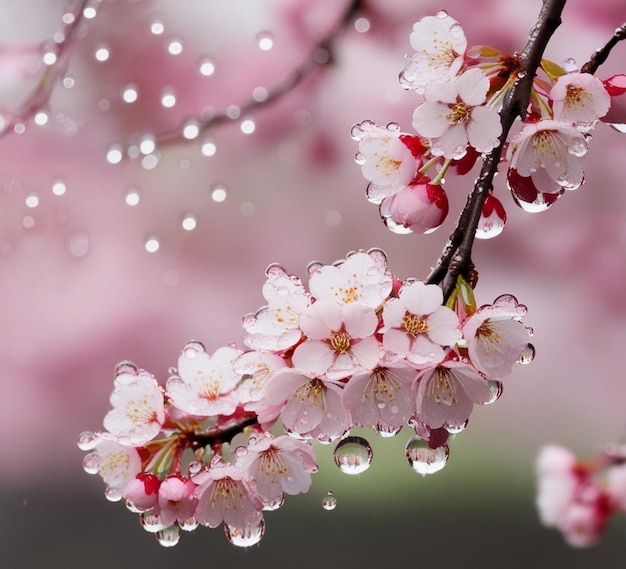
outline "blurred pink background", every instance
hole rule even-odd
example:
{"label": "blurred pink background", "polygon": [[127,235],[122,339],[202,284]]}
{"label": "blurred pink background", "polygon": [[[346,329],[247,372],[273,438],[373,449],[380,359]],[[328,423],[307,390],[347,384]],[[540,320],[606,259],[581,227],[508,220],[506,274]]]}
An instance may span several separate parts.
{"label": "blurred pink background", "polygon": [[[0,358],[0,486],[47,484],[85,478],[75,440],[80,431],[101,429],[117,361],[127,358],[165,380],[186,340],[201,339],[209,351],[242,338],[241,317],[263,305],[261,290],[266,266],[275,261],[303,278],[309,261],[332,262],[354,249],[383,248],[396,275],[425,277],[436,260],[471,187],[473,176],[446,180],[452,210],[446,225],[430,236],[391,235],[365,197],[366,183],[353,159],[356,149],[349,127],[367,118],[382,124],[395,121],[408,131],[416,96],[403,90],[396,79],[410,50],[408,38],[414,21],[443,7],[463,25],[470,45],[488,44],[511,52],[522,49],[542,3],[538,0],[474,0],[461,3],[367,0],[365,33],[350,25],[337,41],[332,64],[316,71],[282,99],[254,113],[255,132],[243,134],[238,121],[218,126],[193,141],[160,148],[158,164],[153,168],[138,158],[111,165],[105,155],[112,144],[138,143],[144,133],[180,128],[185,120],[246,103],[257,86],[270,88],[297,66],[338,19],[347,3],[334,0],[126,1],[102,0],[96,17],[86,21],[73,47],[65,79],[54,87],[43,127],[27,121],[24,134],[8,133],[0,139],[0,296],[2,303]],[[457,445],[515,465],[530,481],[535,453],[544,442],[564,443],[583,455],[624,436],[626,403],[622,352],[626,331],[626,195],[624,191],[624,137],[601,123],[585,160],[586,183],[543,214],[529,215],[514,206],[500,174],[496,190],[510,218],[501,237],[476,243],[474,259],[481,278],[476,293],[479,303],[491,302],[499,294],[512,293],[530,309],[526,321],[535,331],[536,360],[506,380],[503,397],[493,406],[477,409]],[[0,109],[17,109],[38,79],[29,50],[63,30],[62,15],[77,5],[66,0],[0,0]],[[546,57],[560,63],[571,56],[580,64],[609,38],[626,14],[613,0],[570,0]],[[602,78],[623,70],[624,46],[620,45],[598,74]],[[213,75],[201,75],[198,64],[207,59],[215,64]],[[161,97],[169,89],[177,98],[173,108],[163,107]],[[205,156],[201,148],[208,139],[215,144],[215,155]],[[270,37],[274,44],[267,52],[259,48],[259,37]],[[148,253],[145,240],[157,237],[160,249]],[[212,199],[217,185],[227,190],[223,202]],[[193,214],[196,228],[184,230],[182,220]],[[127,88],[136,89],[136,102],[123,101]],[[181,54],[168,53],[171,41],[181,41]],[[140,201],[128,206],[126,194],[136,191]],[[155,20],[163,24],[162,34],[150,30]],[[105,61],[95,56],[102,47],[109,51]],[[100,487],[94,482],[89,488],[100,500]]]}

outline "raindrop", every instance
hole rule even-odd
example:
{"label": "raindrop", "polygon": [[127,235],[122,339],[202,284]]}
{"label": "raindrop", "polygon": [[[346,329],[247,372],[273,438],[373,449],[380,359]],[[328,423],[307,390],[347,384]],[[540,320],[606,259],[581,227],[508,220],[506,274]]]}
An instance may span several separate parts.
{"label": "raindrop", "polygon": [[138,373],[138,369],[136,365],[132,362],[128,360],[123,360],[117,364],[114,370],[114,374],[116,377],[125,374],[130,374],[135,375]]}
{"label": "raindrop", "polygon": [[488,384],[491,391],[491,398],[484,403],[484,405],[492,404],[500,398],[502,394],[503,390],[503,386],[501,382],[494,380],[489,380]]}
{"label": "raindrop", "polygon": [[57,56],[53,51],[49,51],[43,54],[43,61],[45,65],[51,66],[55,64],[57,60]]}
{"label": "raindrop", "polygon": [[75,20],[75,16],[72,12],[68,12],[62,15],[62,22],[68,25],[74,22]]}
{"label": "raindrop", "polygon": [[459,423],[458,422],[450,423],[444,423],[444,427],[446,431],[451,434],[458,434],[464,431],[468,424],[468,420]]}
{"label": "raindrop", "polygon": [[147,239],[144,246],[145,246],[146,251],[150,253],[154,253],[158,251],[160,247],[159,239],[153,236]]}
{"label": "raindrop", "polygon": [[260,521],[257,525],[240,529],[224,524],[224,529],[227,539],[234,545],[238,547],[249,547],[258,544],[261,540],[265,531],[265,522],[262,517]]}
{"label": "raindrop", "polygon": [[15,124],[13,128],[14,132],[18,134],[22,134],[25,132],[26,128],[25,124],[19,122]]}
{"label": "raindrop", "polygon": [[67,89],[69,89],[75,86],[75,79],[71,76],[67,75],[63,78],[62,82],[63,86]]}
{"label": "raindrop", "polygon": [[445,444],[437,448],[433,449],[428,446],[427,442],[418,436],[412,436],[406,444],[405,450],[406,458],[413,469],[418,473],[422,475],[432,474],[439,471],[445,466],[449,456],[449,446]]}
{"label": "raindrop", "polygon": [[229,119],[234,120],[239,118],[241,114],[241,110],[239,106],[235,105],[231,105],[227,108],[226,112],[226,116],[227,115]]}
{"label": "raindrop", "polygon": [[608,123],[610,127],[617,131],[618,132],[623,134],[626,133],[626,124],[618,123]]}
{"label": "raindrop", "polygon": [[142,154],[147,155],[153,153],[156,149],[156,142],[154,136],[151,134],[144,134],[141,139],[139,145],[139,149]]}
{"label": "raindrop", "polygon": [[367,440],[358,436],[348,436],[342,440],[336,445],[333,455],[335,462],[342,472],[352,475],[360,474],[370,467],[373,457],[373,452],[372,448]]}
{"label": "raindrop", "polygon": [[404,225],[400,224],[396,222],[390,217],[384,217],[383,220],[387,228],[391,231],[396,234],[409,234],[413,231],[408,227]]}
{"label": "raindrop", "polygon": [[140,522],[145,531],[152,533],[156,533],[164,529],[165,529],[166,525],[162,524],[159,516],[154,514],[152,510],[144,512],[139,516]]}
{"label": "raindrop", "polygon": [[279,497],[272,501],[267,503],[264,503],[263,510],[266,511],[274,511],[279,509],[284,503],[284,494],[281,494],[280,497]]}
{"label": "raindrop", "polygon": [[83,431],[77,438],[77,445],[80,450],[85,451],[93,450],[98,442],[99,438],[98,434],[90,431]]}
{"label": "raindrop", "polygon": [[264,31],[257,35],[256,40],[258,47],[263,51],[268,51],[272,49],[274,45],[274,39],[272,34],[268,31]]}
{"label": "raindrop", "polygon": [[331,511],[335,509],[337,504],[337,500],[332,491],[328,491],[326,495],[322,500],[322,506],[326,511]]}
{"label": "raindrop", "polygon": [[576,62],[573,58],[568,58],[564,60],[562,65],[564,70],[569,73],[572,72],[577,71],[578,68]]}
{"label": "raindrop", "polygon": [[436,14],[437,17],[443,19],[447,17],[448,17],[448,15],[447,11],[443,10],[439,10]]}
{"label": "raindrop", "polygon": [[215,71],[215,64],[211,59],[207,58],[202,58],[199,63],[199,70],[201,75],[206,76],[212,76]]}
{"label": "raindrop", "polygon": [[82,463],[84,471],[88,474],[92,474],[93,475],[97,474],[99,470],[100,458],[99,454],[97,452],[93,452],[86,455],[83,459]]}
{"label": "raindrop", "polygon": [[34,122],[39,126],[44,126],[48,121],[48,114],[44,111],[39,111],[35,114],[34,118]]}
{"label": "raindrop", "polygon": [[110,486],[106,488],[104,493],[105,497],[108,501],[114,502],[118,502],[123,498],[122,491],[120,488]]}
{"label": "raindrop", "polygon": [[375,432],[382,438],[389,438],[394,436],[398,434],[402,430],[402,426],[396,427],[390,425],[381,420],[377,424],[374,428]]}
{"label": "raindrop", "polygon": [[182,134],[184,138],[188,140],[192,140],[198,137],[200,130],[198,123],[194,119],[185,123],[183,127]]}
{"label": "raindrop", "polygon": [[83,10],[83,16],[87,19],[94,19],[97,13],[95,7],[89,6]]}
{"label": "raindrop", "polygon": [[369,31],[371,26],[370,22],[367,18],[363,17],[359,17],[361,18],[356,19],[354,23],[355,30],[360,33],[365,33]]}
{"label": "raindrop", "polygon": [[260,86],[255,88],[254,87],[252,94],[252,98],[257,102],[261,102],[265,101],[268,97],[269,94],[267,89],[264,87]]}
{"label": "raindrop", "polygon": [[67,250],[71,256],[78,258],[86,256],[90,250],[90,235],[86,232],[82,231],[78,231],[67,236],[65,240],[65,245]]}
{"label": "raindrop", "polygon": [[141,161],[141,164],[144,169],[149,170],[153,169],[157,166],[159,162],[159,158],[157,154],[150,154],[143,157]]}
{"label": "raindrop", "polygon": [[[202,462],[197,461],[193,461],[189,463],[188,468],[188,473],[189,477],[192,477],[198,474],[202,471],[204,467],[202,463]],[[172,370],[172,375],[177,372],[174,370]]]}
{"label": "raindrop", "polygon": [[536,351],[532,344],[528,343],[524,348],[521,353],[517,361],[519,363],[525,365],[531,363],[535,357]]}
{"label": "raindrop", "polygon": [[39,204],[39,197],[35,194],[30,194],[26,196],[25,203],[28,208],[36,208]]}
{"label": "raindrop", "polygon": [[156,538],[160,545],[164,547],[171,547],[176,546],[180,539],[180,529],[177,525],[173,525],[160,530],[156,532]]}
{"label": "raindrop", "polygon": [[199,525],[198,521],[193,517],[191,517],[181,522],[179,522],[179,526],[181,530],[189,532],[194,531]]}

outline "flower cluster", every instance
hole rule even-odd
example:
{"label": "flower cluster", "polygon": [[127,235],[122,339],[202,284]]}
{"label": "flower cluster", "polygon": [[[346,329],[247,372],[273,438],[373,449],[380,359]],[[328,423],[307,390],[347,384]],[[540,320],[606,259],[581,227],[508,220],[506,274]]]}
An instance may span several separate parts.
{"label": "flower cluster", "polygon": [[333,265],[310,264],[308,288],[278,265],[269,266],[263,292],[267,305],[243,318],[245,351],[229,345],[209,354],[199,341],[187,342],[165,386],[160,386],[154,376],[126,361],[117,366],[111,408],[104,420],[104,433],[82,433],[78,447],[89,452],[84,458],[85,471],[102,476],[109,500],[123,500],[132,511],[140,513],[142,524],[166,546],[177,543],[181,531],[222,525],[232,543],[247,546],[258,542],[264,533],[263,511],[277,509],[286,496],[308,491],[316,464],[312,441],[337,442],[334,459],[342,471],[354,475],[368,469],[373,453],[365,438],[349,435],[352,427],[370,427],[383,437],[396,435],[405,425],[415,431],[406,446],[407,460],[418,473],[429,474],[443,467],[448,457],[448,437],[465,429],[474,405],[494,402],[501,394],[501,380],[509,374],[514,363],[531,361],[534,350],[529,343],[530,331],[520,321],[527,310],[510,295],[502,295],[492,304],[477,308],[469,285],[462,278],[454,292],[446,301],[439,286],[412,279],[402,281],[390,272],[383,251],[355,252]]}
{"label": "flower cluster", "polygon": [[[416,23],[409,40],[415,52],[400,75],[400,83],[423,99],[415,108],[412,119],[413,134],[403,133],[397,123],[382,127],[369,120],[354,126],[351,136],[360,143],[356,160],[362,167],[364,176],[369,182],[367,198],[379,206],[381,217],[391,230],[398,233],[430,233],[441,225],[448,214],[448,200],[443,188],[444,174],[451,168],[462,176],[471,169],[479,156],[499,149],[502,129],[499,113],[508,92],[525,76],[518,57],[487,46],[469,47],[461,25],[443,10],[435,16],[425,16]],[[502,144],[508,163],[507,183],[516,204],[530,212],[545,211],[564,191],[579,188],[584,178],[581,159],[587,152],[590,131],[609,110],[611,97],[623,94],[623,76],[615,76],[603,81],[590,74],[572,70],[568,73],[561,67],[545,59],[541,63],[542,76],[533,77],[530,101],[521,130],[508,144]],[[506,213],[500,201],[489,192],[476,233],[477,238],[490,238],[500,234],[506,222]]]}
{"label": "flower cluster", "polygon": [[572,452],[565,448],[553,444],[543,448],[538,456],[537,465],[538,486],[537,505],[542,523],[547,526],[557,528],[563,535],[568,544],[575,547],[588,547],[597,544],[610,519],[613,515],[626,513],[626,449],[610,444],[597,456],[587,461],[578,461]]}

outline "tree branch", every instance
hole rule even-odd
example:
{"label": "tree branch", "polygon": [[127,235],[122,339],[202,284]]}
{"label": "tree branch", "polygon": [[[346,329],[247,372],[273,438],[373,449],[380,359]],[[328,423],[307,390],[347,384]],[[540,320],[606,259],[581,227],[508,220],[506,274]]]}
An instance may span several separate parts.
{"label": "tree branch", "polygon": [[626,22],[621,27],[616,29],[614,34],[610,40],[602,47],[596,50],[592,55],[589,61],[584,64],[581,68],[581,72],[593,74],[596,72],[600,65],[606,61],[611,51],[618,43],[626,38]]}

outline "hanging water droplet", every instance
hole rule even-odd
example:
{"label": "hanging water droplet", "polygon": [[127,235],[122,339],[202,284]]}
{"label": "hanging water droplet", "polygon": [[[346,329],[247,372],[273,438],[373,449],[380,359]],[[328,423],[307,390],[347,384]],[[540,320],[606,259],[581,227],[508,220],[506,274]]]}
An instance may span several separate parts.
{"label": "hanging water droplet", "polygon": [[195,358],[198,354],[206,351],[204,346],[202,342],[195,340],[191,340],[184,345],[183,352],[184,356],[190,359]]}
{"label": "hanging water droplet", "polygon": [[256,40],[258,47],[263,51],[268,51],[272,49],[274,45],[274,38],[272,34],[268,31],[264,31],[257,34]]}
{"label": "hanging water droplet", "polygon": [[108,501],[117,502],[121,500],[123,496],[120,488],[110,486],[105,489],[104,493],[105,497]]}
{"label": "hanging water droplet", "polygon": [[[188,476],[191,477],[195,476],[203,470],[203,463],[198,461],[193,461],[189,463],[188,468]],[[176,373],[176,370],[174,370],[174,373]]]}
{"label": "hanging water droplet", "polygon": [[531,363],[535,357],[536,351],[532,344],[528,343],[524,348],[521,353],[517,361],[517,363],[525,365]]}
{"label": "hanging water droplet", "polygon": [[271,502],[264,503],[263,511],[274,511],[278,509],[283,505],[285,500],[284,498],[284,494],[281,494],[280,496]]}
{"label": "hanging water droplet", "polygon": [[438,10],[436,14],[437,17],[443,19],[449,16],[446,10],[440,9],[442,10]]}
{"label": "hanging water droplet", "polygon": [[183,138],[190,140],[197,138],[200,133],[200,130],[198,122],[194,120],[191,120],[186,122],[183,126],[182,133]]}
{"label": "hanging water droplet", "polygon": [[194,518],[196,517],[192,517],[178,523],[181,530],[189,532],[194,531],[199,525],[198,521]]}
{"label": "hanging water droplet", "polygon": [[432,474],[439,471],[446,465],[449,455],[449,446],[446,444],[434,449],[430,448],[426,442],[420,436],[412,436],[406,444],[405,450],[406,458],[413,469],[418,473],[422,475]]}
{"label": "hanging water droplet", "polygon": [[503,384],[499,381],[493,380],[489,380],[488,384],[491,391],[491,398],[484,403],[484,405],[492,404],[500,398],[502,394],[503,390]]}
{"label": "hanging water droplet", "polygon": [[88,474],[97,474],[99,470],[100,458],[99,454],[97,452],[93,452],[86,455],[83,459],[82,463],[84,471]]}
{"label": "hanging water droplet", "polygon": [[132,362],[128,360],[123,360],[117,364],[114,371],[114,375],[117,377],[123,374],[130,374],[135,375],[138,373],[138,369],[136,365]]}
{"label": "hanging water droplet", "polygon": [[342,440],[336,445],[333,455],[335,462],[342,472],[352,475],[360,474],[370,467],[373,457],[373,451],[368,441],[362,437],[356,436],[348,436]]}
{"label": "hanging water droplet", "polygon": [[565,71],[569,73],[572,72],[577,71],[578,68],[575,59],[574,59],[570,57],[564,60],[562,66]]}
{"label": "hanging water droplet", "polygon": [[331,511],[335,509],[337,504],[337,500],[334,495],[332,491],[328,491],[326,495],[322,500],[322,506],[326,511]]}
{"label": "hanging water droplet", "polygon": [[232,527],[224,523],[224,528],[225,534],[230,543],[238,547],[249,547],[258,544],[261,540],[265,531],[265,522],[262,517],[261,520],[257,525],[241,529]]}
{"label": "hanging water droplet", "polygon": [[458,434],[464,431],[468,424],[468,420],[459,423],[457,422],[443,424],[446,431],[451,434]]}
{"label": "hanging water droplet", "polygon": [[377,424],[374,429],[379,436],[383,438],[389,438],[394,436],[398,434],[402,430],[402,426],[396,427],[391,426],[381,420]]}
{"label": "hanging water droplet", "polygon": [[80,450],[85,451],[93,450],[95,447],[99,439],[99,435],[90,431],[86,431],[79,434],[77,438],[77,445]]}
{"label": "hanging water droplet", "polygon": [[180,539],[180,529],[177,525],[173,525],[165,528],[156,532],[156,538],[160,545],[164,547],[171,547],[176,546]]}
{"label": "hanging water droplet", "polygon": [[626,124],[618,123],[608,123],[611,128],[620,133],[625,134],[626,132]]}
{"label": "hanging water droplet", "polygon": [[154,514],[152,510],[147,510],[149,511],[144,512],[139,516],[140,522],[145,531],[152,533],[156,533],[161,530],[167,528],[164,524],[163,525],[159,516]]}

